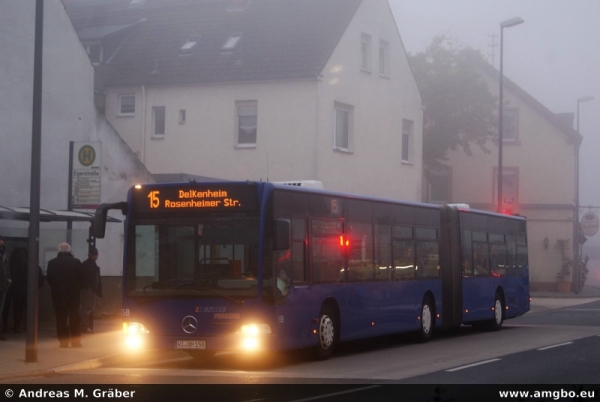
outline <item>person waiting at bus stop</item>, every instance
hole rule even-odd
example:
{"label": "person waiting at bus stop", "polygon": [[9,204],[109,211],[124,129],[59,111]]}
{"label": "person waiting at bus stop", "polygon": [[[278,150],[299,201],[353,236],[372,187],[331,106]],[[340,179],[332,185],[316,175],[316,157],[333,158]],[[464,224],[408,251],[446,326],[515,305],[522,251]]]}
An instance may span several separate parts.
{"label": "person waiting at bus stop", "polygon": [[95,300],[95,296],[102,297],[102,288],[100,276],[100,268],[96,263],[98,256],[98,250],[94,247],[90,247],[87,260],[82,263],[83,273],[83,288],[81,294],[81,329],[83,333],[93,333],[94,310]]}
{"label": "person waiting at bus stop", "polygon": [[81,261],[71,254],[71,246],[67,243],[61,243],[58,247],[58,256],[48,262],[47,276],[47,280],[51,288],[52,301],[56,316],[56,322],[57,336],[60,343],[60,347],[64,348],[68,347],[70,341],[72,347],[81,347],[80,305],[81,303],[81,292],[83,280],[83,270]]}

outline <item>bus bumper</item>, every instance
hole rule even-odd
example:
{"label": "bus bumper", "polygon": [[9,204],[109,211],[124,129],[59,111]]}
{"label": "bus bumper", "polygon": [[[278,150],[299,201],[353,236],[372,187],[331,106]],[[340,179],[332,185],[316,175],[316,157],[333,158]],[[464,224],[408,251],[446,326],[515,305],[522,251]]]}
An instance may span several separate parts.
{"label": "bus bumper", "polygon": [[195,350],[200,351],[220,352],[225,351],[229,352],[254,353],[278,349],[278,336],[272,333],[269,328],[243,327],[235,333],[226,333],[218,335],[213,334],[205,336],[201,334],[190,335],[154,334],[144,328],[141,324],[129,323],[124,323],[123,328],[125,349],[129,351],[157,349],[171,349],[189,351]]}

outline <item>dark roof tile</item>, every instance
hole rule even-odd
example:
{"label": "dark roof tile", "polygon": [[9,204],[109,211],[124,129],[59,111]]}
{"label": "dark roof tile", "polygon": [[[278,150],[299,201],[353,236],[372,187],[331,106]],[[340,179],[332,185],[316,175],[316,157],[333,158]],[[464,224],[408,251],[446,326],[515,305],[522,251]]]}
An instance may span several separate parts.
{"label": "dark roof tile", "polygon": [[[139,7],[129,7],[129,0],[112,0],[90,6],[88,0],[63,0],[78,32],[96,27],[134,24],[144,18],[144,22],[138,23],[110,61],[114,72],[108,81],[111,85],[194,83],[204,83],[288,79],[318,77],[349,24],[362,0],[251,0],[244,11],[227,11],[228,7],[238,0],[147,0]],[[240,39],[234,49],[226,51],[221,48],[232,34],[241,34]],[[180,47],[192,36],[198,39],[196,45],[184,54]]]}

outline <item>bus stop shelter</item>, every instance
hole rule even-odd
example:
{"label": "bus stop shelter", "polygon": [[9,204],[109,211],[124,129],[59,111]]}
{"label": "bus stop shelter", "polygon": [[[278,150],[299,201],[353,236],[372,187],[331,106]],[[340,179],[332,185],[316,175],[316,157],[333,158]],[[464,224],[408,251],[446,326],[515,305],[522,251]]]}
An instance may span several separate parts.
{"label": "bus stop shelter", "polygon": [[[37,323],[38,315],[38,306],[39,290],[37,286],[33,286],[35,292],[29,292],[28,296],[27,315],[27,324],[26,362],[33,362],[37,361],[37,335],[38,327]],[[91,213],[63,210],[53,210],[39,209],[39,222],[65,222],[70,226],[72,222],[89,222],[90,226],[87,240],[89,247],[95,246],[95,239],[93,235],[93,223],[95,214]],[[0,220],[30,221],[31,214],[29,207],[14,207],[0,206]],[[119,220],[111,217],[107,217],[106,222],[122,222]],[[29,282],[28,289],[32,287]],[[29,268],[31,273],[31,265]]]}

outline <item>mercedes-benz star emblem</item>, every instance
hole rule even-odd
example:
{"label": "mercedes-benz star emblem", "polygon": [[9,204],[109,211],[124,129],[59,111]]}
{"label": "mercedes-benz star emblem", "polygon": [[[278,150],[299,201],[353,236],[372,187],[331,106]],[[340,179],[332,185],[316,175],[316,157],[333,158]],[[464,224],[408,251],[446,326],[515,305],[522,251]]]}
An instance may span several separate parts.
{"label": "mercedes-benz star emblem", "polygon": [[195,317],[191,316],[187,316],[183,319],[182,324],[182,328],[185,333],[189,334],[193,333],[197,330],[198,324],[197,320]]}

